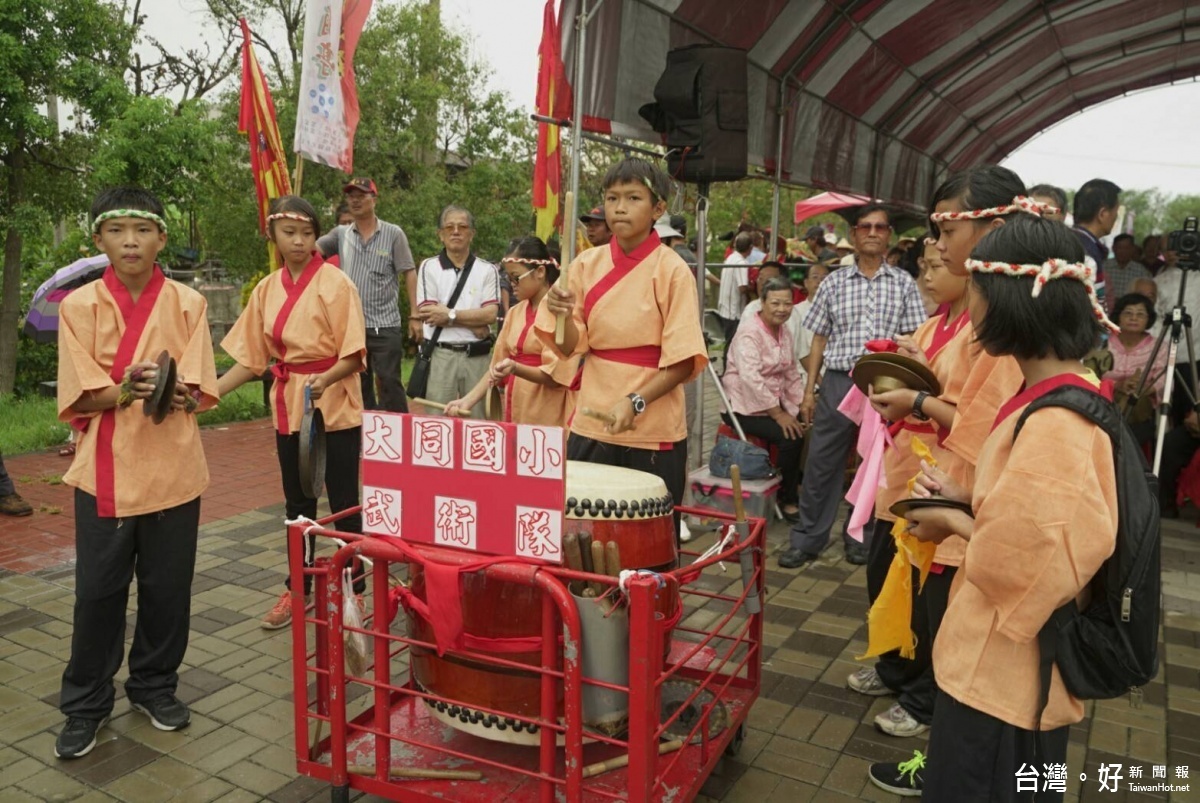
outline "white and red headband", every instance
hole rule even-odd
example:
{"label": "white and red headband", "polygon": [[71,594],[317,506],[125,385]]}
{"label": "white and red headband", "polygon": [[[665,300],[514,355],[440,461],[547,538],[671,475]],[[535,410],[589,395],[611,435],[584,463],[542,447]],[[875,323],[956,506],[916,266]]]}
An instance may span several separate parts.
{"label": "white and red headband", "polygon": [[989,273],[1017,277],[1034,276],[1032,297],[1037,298],[1047,282],[1058,279],[1074,279],[1084,284],[1096,318],[1104,326],[1113,332],[1120,331],[1118,327],[1108,318],[1095,292],[1093,269],[1086,264],[1069,262],[1063,259],[1052,258],[1039,265],[1029,264],[1018,264],[969,258],[964,261],[966,270],[978,273]]}
{"label": "white and red headband", "polygon": [[934,212],[929,215],[930,220],[934,222],[965,220],[975,220],[999,217],[1017,212],[1023,212],[1039,216],[1057,213],[1061,211],[1056,207],[1033,199],[1027,196],[1015,196],[1011,203],[1007,205],[975,210],[968,210],[960,212]]}

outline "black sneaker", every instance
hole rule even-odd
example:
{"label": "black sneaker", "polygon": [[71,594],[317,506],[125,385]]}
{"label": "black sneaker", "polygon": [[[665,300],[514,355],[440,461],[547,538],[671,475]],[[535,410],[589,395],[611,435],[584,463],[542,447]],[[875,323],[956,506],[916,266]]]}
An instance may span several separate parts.
{"label": "black sneaker", "polygon": [[868,550],[864,545],[856,543],[845,544],[844,551],[845,560],[852,565],[865,565],[868,561]]}
{"label": "black sneaker", "polygon": [[923,788],[923,778],[922,771],[925,765],[926,757],[921,751],[914,751],[914,758],[901,763],[874,763],[869,768],[868,775],[871,782],[878,787],[903,797],[921,797]]}
{"label": "black sneaker", "polygon": [[791,548],[779,555],[778,560],[778,565],[783,568],[797,568],[816,560],[818,556],[815,554],[805,552],[797,548]]}
{"label": "black sneaker", "polygon": [[56,757],[63,759],[73,759],[87,755],[97,744],[97,731],[108,722],[108,716],[98,720],[78,717],[69,717],[64,727],[57,737],[54,750]]}
{"label": "black sneaker", "polygon": [[190,710],[171,693],[165,693],[152,700],[141,702],[131,702],[133,709],[147,715],[156,729],[166,731],[175,731],[186,727],[190,722]]}

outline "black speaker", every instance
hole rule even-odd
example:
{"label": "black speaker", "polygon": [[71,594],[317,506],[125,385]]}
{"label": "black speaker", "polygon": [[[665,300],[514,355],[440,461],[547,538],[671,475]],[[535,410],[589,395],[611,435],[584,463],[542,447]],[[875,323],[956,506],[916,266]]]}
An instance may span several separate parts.
{"label": "black speaker", "polygon": [[748,87],[746,51],[722,46],[693,45],[668,52],[666,67],[655,88],[654,95],[656,102],[642,106],[638,111],[659,133],[665,133],[668,167],[672,176],[679,180],[699,183],[737,180],[747,176]]}

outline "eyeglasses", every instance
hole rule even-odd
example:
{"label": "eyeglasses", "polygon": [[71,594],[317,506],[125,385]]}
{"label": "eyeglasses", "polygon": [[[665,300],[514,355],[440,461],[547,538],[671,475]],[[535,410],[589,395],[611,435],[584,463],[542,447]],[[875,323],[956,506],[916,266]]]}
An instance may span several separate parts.
{"label": "eyeglasses", "polygon": [[519,276],[515,277],[509,276],[509,280],[511,284],[514,288],[527,276],[536,271],[536,268],[527,271]]}
{"label": "eyeglasses", "polygon": [[442,227],[442,230],[447,233],[468,232],[472,230],[469,224],[447,224]]}
{"label": "eyeglasses", "polygon": [[874,231],[878,231],[882,233],[885,233],[893,229],[889,223],[859,223],[854,227],[859,233],[868,234]]}
{"label": "eyeglasses", "polygon": [[1121,312],[1119,317],[1137,319],[1148,319],[1149,317],[1148,313],[1142,309],[1135,309],[1127,308]]}

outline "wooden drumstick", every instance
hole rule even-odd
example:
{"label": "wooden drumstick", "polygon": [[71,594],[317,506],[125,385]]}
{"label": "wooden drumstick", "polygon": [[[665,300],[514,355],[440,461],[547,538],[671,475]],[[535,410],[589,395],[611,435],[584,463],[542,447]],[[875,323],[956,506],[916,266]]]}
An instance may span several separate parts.
{"label": "wooden drumstick", "polygon": [[[446,410],[447,404],[440,403],[417,397],[412,397],[411,401],[422,406],[444,412]],[[461,417],[469,417],[471,413],[465,410],[458,410],[455,414]]]}
{"label": "wooden drumstick", "polygon": [[[578,534],[579,548],[582,561],[582,571],[590,574],[595,572],[595,568],[593,562],[592,541],[592,537],[591,533],[583,532]],[[581,595],[587,597],[594,597],[596,594],[590,584],[585,584]]]}
{"label": "wooden drumstick", "polygon": [[588,407],[582,407],[579,412],[585,416],[597,419],[605,422],[611,425],[616,423],[616,417],[610,413],[600,412]]}
{"label": "wooden drumstick", "polygon": [[[560,315],[556,317],[555,330],[555,344],[560,347],[565,343],[565,331],[566,315]],[[557,283],[564,289],[568,287],[568,264],[563,264],[560,268],[560,275]],[[563,243],[568,233],[573,236],[575,229],[575,220],[570,221],[564,221],[563,234]],[[573,208],[574,193],[568,190],[565,194],[565,204],[563,208],[568,210]]]}
{"label": "wooden drumstick", "polygon": [[[629,755],[627,753],[615,758],[585,766],[582,771],[582,777],[588,778],[608,772],[615,769],[623,768],[629,764]],[[676,740],[660,743],[658,747],[658,755],[663,755],[680,749],[683,745],[682,740]]]}
{"label": "wooden drumstick", "polygon": [[[622,568],[618,543],[614,540],[606,543],[605,548],[606,558],[605,562],[606,572],[609,576],[619,578],[620,574]],[[610,599],[608,610],[609,613],[618,606],[620,599],[620,595],[612,595]]]}
{"label": "wooden drumstick", "polygon": [[[593,566],[596,574],[611,574],[606,568],[606,558],[605,543],[593,540],[591,544],[592,560]],[[604,584],[597,581],[592,581],[591,588],[597,597],[603,594],[606,589]]]}
{"label": "wooden drumstick", "polygon": [[[430,769],[426,768],[390,767],[388,775],[392,778],[454,780],[482,781],[483,776],[480,771]],[[347,769],[350,774],[369,776],[375,775],[376,769],[373,764],[351,764]]]}

